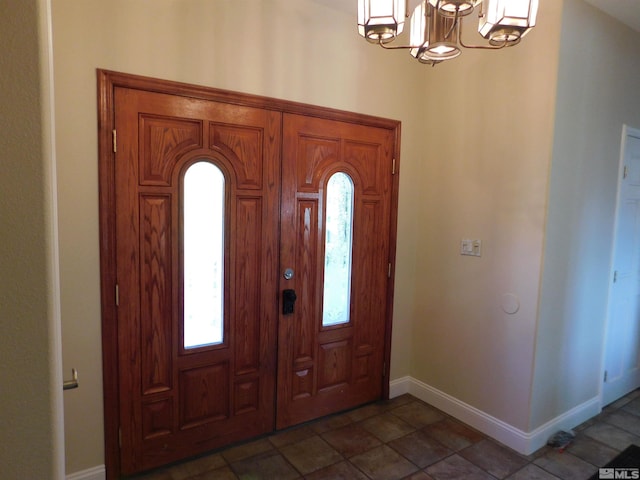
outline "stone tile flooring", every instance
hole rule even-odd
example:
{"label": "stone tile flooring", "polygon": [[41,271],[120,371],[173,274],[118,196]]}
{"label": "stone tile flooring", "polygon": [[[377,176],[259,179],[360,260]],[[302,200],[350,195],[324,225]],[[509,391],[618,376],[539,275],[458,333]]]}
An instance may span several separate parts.
{"label": "stone tile flooring", "polygon": [[296,479],[375,480],[477,480],[507,479],[512,480],[583,480],[588,478],[630,444],[640,444],[640,389],[606,407],[601,414],[576,428],[577,437],[565,452],[545,447],[529,456],[523,456],[410,395],[404,395],[391,400],[368,405],[352,411],[328,417],[197,458],[133,477],[137,480],[292,480]]}

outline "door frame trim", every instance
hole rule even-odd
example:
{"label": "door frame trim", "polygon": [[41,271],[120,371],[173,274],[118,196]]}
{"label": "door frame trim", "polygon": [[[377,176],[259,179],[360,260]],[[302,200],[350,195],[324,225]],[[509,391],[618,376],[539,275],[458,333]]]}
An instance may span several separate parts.
{"label": "door frame trim", "polygon": [[117,479],[120,474],[118,360],[117,343],[118,339],[116,297],[116,222],[113,213],[115,204],[115,161],[113,133],[115,128],[114,101],[114,92],[117,87],[129,88],[276,111],[283,113],[291,113],[347,122],[392,130],[394,134],[394,147],[395,169],[392,181],[390,224],[390,239],[389,261],[391,266],[387,292],[387,305],[384,346],[384,371],[382,380],[382,398],[388,399],[395,269],[400,156],[400,121],[324,107],[254,95],[123,73],[97,68],[98,116],[98,147],[100,282],[103,377],[105,460],[107,479]]}

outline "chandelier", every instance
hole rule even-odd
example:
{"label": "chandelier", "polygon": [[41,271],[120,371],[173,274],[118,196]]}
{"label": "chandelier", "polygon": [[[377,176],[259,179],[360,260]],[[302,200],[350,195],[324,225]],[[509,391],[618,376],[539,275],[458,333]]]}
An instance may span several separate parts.
{"label": "chandelier", "polygon": [[[500,49],[518,44],[522,38],[535,24],[539,0],[422,0],[413,11],[410,21],[410,45],[394,46],[388,45],[403,32],[405,21],[408,17],[408,0],[358,0],[358,29],[360,34],[370,42],[377,44],[386,49],[408,49],[411,55],[422,63],[434,65],[440,62],[457,57],[461,52],[461,48],[486,49]],[[478,33],[487,40],[489,44],[479,45],[469,45],[464,43],[462,37],[462,19],[478,9]]]}

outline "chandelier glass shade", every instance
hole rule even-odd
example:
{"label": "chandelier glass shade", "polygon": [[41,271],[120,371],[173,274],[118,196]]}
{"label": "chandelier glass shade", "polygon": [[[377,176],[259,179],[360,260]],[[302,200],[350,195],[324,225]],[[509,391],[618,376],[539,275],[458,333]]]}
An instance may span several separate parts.
{"label": "chandelier glass shade", "polygon": [[358,0],[358,25],[359,33],[369,41],[373,43],[385,43],[391,41],[397,37],[403,30],[406,14],[406,0]]}
{"label": "chandelier glass shade", "polygon": [[[498,49],[515,45],[535,26],[538,6],[538,0],[423,0],[415,7],[410,20],[410,44],[399,46],[388,45],[403,31],[405,20],[409,15],[407,11],[409,0],[358,0],[358,27],[360,35],[386,49],[409,49],[411,55],[422,63],[433,64],[459,56],[462,48],[485,49]],[[478,10],[478,33],[489,42],[482,45],[468,45],[462,41],[462,30],[463,18]]]}
{"label": "chandelier glass shade", "polygon": [[479,2],[479,0],[428,0],[429,4],[440,12],[441,15],[448,16],[464,16],[470,14]]}
{"label": "chandelier glass shade", "polygon": [[410,54],[423,63],[429,63],[451,59],[457,57],[461,52],[455,40],[455,19],[449,16],[443,15],[438,15],[436,9],[431,6],[430,2],[422,1],[414,11],[411,18],[411,29],[410,44],[418,46],[410,49]]}
{"label": "chandelier glass shade", "polygon": [[535,26],[538,6],[538,0],[493,0],[482,5],[482,10],[478,29],[479,33],[493,45],[499,45],[505,42],[512,44],[518,43],[523,36]]}

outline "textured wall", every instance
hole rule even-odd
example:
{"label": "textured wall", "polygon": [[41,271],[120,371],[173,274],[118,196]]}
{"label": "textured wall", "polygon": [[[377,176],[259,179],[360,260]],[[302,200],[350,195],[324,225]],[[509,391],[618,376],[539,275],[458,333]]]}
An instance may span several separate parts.
{"label": "textured wall", "polygon": [[[610,240],[598,233],[612,226],[613,182],[602,152],[618,152],[621,120],[637,125],[638,100],[626,104],[620,91],[638,76],[637,63],[627,62],[638,37],[628,30],[609,31],[608,19],[577,0],[544,0],[536,28],[517,48],[496,52],[465,52],[458,60],[432,68],[417,65],[405,52],[386,52],[366,44],[355,32],[354,12],[331,9],[311,0],[111,0],[51,0],[53,4],[64,368],[79,367],[83,385],[65,396],[68,473],[103,464],[102,399],[98,242],[96,67],[311,103],[402,120],[402,157],[391,378],[412,376],[525,432],[597,395],[604,295],[602,249],[609,255]],[[482,238],[483,257],[460,257],[460,238]],[[502,310],[507,293],[519,297],[520,309],[511,315]],[[603,52],[606,44],[622,48],[610,57]],[[564,4],[577,20],[561,18]],[[597,88],[612,81],[616,88]]]}
{"label": "textured wall", "polygon": [[618,166],[623,123],[640,128],[640,94],[637,87],[640,74],[640,34],[579,0],[564,0],[556,116],[546,232],[544,274],[542,280],[535,374],[532,399],[531,427],[535,428],[566,411],[599,395],[602,378],[602,359],[615,211]]}
{"label": "textured wall", "polygon": [[63,478],[64,469],[62,458],[62,382],[60,372],[59,319],[57,315],[52,164],[49,78],[48,64],[50,43],[47,34],[47,2],[38,0],[1,0],[0,41],[3,50],[0,59],[0,103],[2,110],[0,117],[0,163],[2,170],[0,178],[0,386],[0,461],[2,478],[10,480]]}
{"label": "textured wall", "polygon": [[[455,63],[440,65],[430,71],[429,89],[424,97],[427,120],[425,127],[425,148],[421,159],[426,184],[418,218],[420,242],[426,248],[420,249],[417,308],[413,339],[412,373],[416,378],[516,428],[527,431],[543,246],[548,174],[553,130],[561,3],[554,1],[541,2],[537,25],[517,47],[496,51],[464,51]],[[482,257],[460,256],[460,242],[462,238],[482,239]],[[502,307],[514,298],[518,298],[519,308],[516,313],[506,313]]]}

